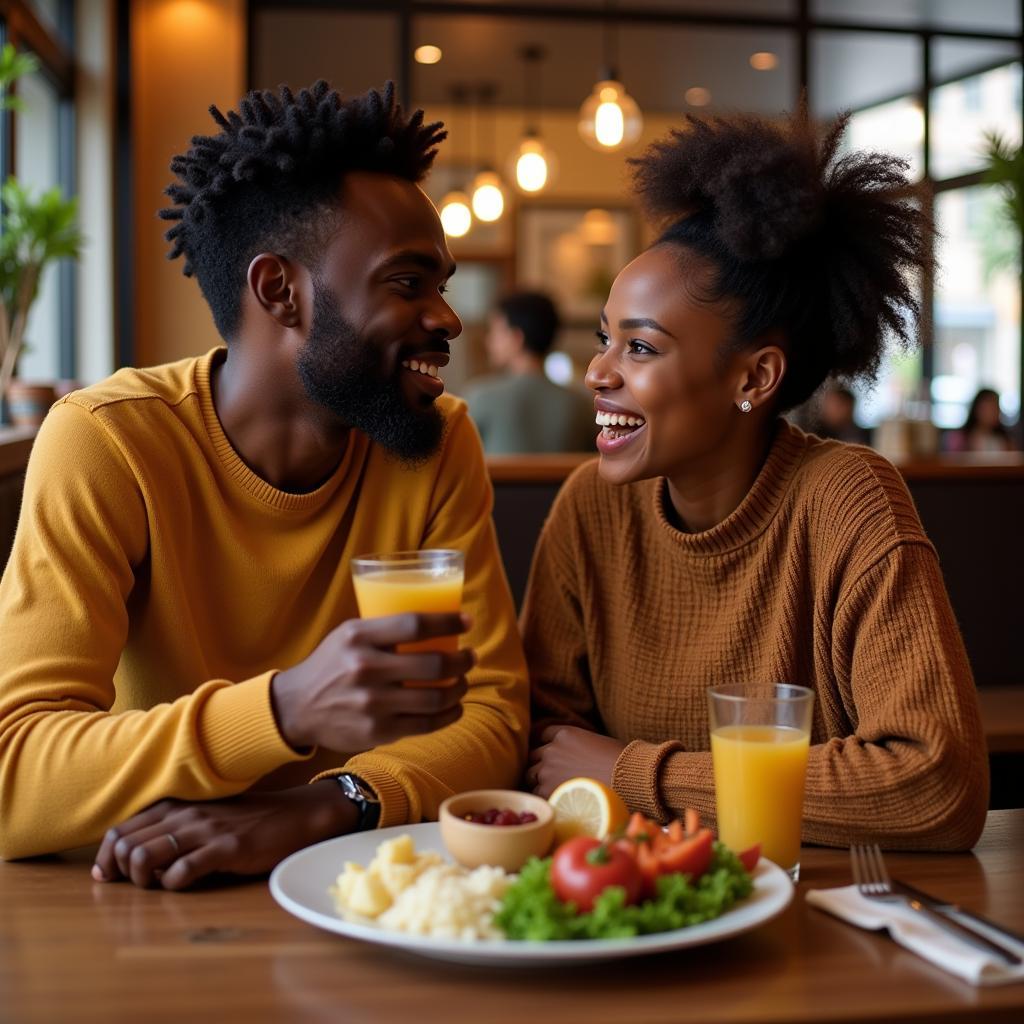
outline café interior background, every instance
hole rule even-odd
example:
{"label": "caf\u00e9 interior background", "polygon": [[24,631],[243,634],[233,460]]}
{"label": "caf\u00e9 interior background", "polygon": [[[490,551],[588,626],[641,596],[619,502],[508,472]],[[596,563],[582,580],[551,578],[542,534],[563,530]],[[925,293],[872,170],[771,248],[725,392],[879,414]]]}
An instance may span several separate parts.
{"label": "caf\u00e9 interior background", "polygon": [[[1017,0],[581,0],[460,3],[375,2],[252,0],[7,0],[0,8],[3,38],[37,53],[43,66],[17,84],[23,110],[5,115],[0,148],[2,167],[37,188],[58,184],[79,197],[86,245],[80,262],[50,268],[32,316],[18,375],[27,379],[96,381],[122,364],[149,365],[203,352],[220,341],[195,283],[167,258],[160,209],[171,156],[212,126],[207,106],[233,107],[247,87],[303,86],[322,76],[345,92],[359,92],[393,78],[405,100],[452,130],[427,187],[439,206],[487,166],[502,178],[506,209],[493,224],[479,221],[450,243],[459,265],[450,296],[466,327],[446,377],[453,392],[486,367],[482,341],[489,307],[502,290],[518,285],[547,287],[559,301],[567,321],[550,373],[578,384],[589,357],[598,313],[612,276],[649,238],[628,192],[628,160],[691,112],[747,111],[767,115],[794,108],[803,89],[816,119],[853,110],[847,146],[889,150],[909,160],[919,202],[934,203],[940,273],[921,284],[925,311],[921,349],[889,359],[877,388],[860,396],[858,418],[869,427],[897,418],[930,418],[938,428],[957,428],[979,386],[998,390],[1006,422],[1018,421],[1021,395],[1020,237],[1001,214],[999,188],[983,183],[986,133],[998,132],[1014,147],[1022,141],[1022,4]],[[580,138],[580,109],[610,59],[643,118],[638,140],[614,152],[597,152]],[[526,194],[515,186],[514,154],[531,129],[549,155],[547,184]]]}

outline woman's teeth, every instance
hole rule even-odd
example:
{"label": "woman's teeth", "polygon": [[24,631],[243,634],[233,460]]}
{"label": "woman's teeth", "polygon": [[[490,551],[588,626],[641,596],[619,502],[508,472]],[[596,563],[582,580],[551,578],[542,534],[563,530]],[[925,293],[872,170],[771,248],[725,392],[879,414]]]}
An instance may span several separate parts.
{"label": "woman's teeth", "polygon": [[400,364],[405,368],[426,375],[433,377],[438,377],[438,366],[415,360],[405,360]]}
{"label": "woman's teeth", "polygon": [[595,418],[597,426],[606,427],[628,427],[632,428],[641,426],[646,422],[643,418],[620,414],[601,412],[597,412]]}

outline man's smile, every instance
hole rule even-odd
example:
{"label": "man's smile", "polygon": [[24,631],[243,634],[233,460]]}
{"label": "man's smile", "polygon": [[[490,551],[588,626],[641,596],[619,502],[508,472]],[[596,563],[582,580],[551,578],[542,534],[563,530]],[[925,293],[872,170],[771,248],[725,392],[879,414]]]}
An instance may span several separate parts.
{"label": "man's smile", "polygon": [[444,392],[444,382],[439,375],[439,370],[450,362],[450,353],[436,351],[420,351],[414,356],[401,360],[402,377],[410,380],[417,390],[416,394],[436,398]]}

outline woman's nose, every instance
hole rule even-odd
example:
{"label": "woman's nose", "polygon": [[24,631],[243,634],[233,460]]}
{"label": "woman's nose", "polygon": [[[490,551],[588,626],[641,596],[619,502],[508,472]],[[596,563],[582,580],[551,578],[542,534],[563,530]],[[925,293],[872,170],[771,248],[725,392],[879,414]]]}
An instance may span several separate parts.
{"label": "woman's nose", "polygon": [[594,355],[590,363],[584,379],[587,387],[593,390],[614,390],[622,386],[622,379],[615,360],[612,356],[610,348]]}

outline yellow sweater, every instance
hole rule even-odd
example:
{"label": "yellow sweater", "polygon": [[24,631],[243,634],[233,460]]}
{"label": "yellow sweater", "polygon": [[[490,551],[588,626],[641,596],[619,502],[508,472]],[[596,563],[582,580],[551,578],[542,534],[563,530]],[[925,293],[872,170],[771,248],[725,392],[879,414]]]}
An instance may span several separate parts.
{"label": "yellow sweater", "polygon": [[[228,797],[256,784],[282,786],[346,767],[367,779],[382,797],[381,827],[435,817],[439,801],[460,788],[514,785],[521,772],[527,737],[526,677],[513,609],[491,522],[492,493],[477,436],[460,400],[440,399],[449,426],[442,451],[423,467],[410,472],[354,430],[335,474],[313,493],[286,494],[260,479],[237,457],[220,425],[211,398],[210,371],[219,349],[203,357],[148,370],[122,370],[107,381],[63,399],[49,414],[32,450],[15,544],[0,586],[0,857],[24,857],[96,842],[105,830],[162,797],[201,800]],[[283,741],[273,719],[269,691],[273,673],[303,660],[332,628],[357,614],[348,560],[367,551],[430,548],[460,548],[467,558],[464,606],[475,622],[465,641],[479,652],[461,721],[432,735],[410,738],[357,755],[321,750],[305,760]]]}
{"label": "yellow sweater", "polygon": [[983,828],[988,796],[987,762],[974,683],[937,561],[900,474],[871,449],[820,440],[780,421],[768,459],[742,504],[720,524],[700,534],[681,533],[667,520],[663,479],[616,487],[602,482],[594,462],[581,467],[560,492],[536,552],[521,623],[533,687],[535,730],[558,721],[598,730],[628,744],[615,766],[613,785],[631,807],[663,820],[691,805],[712,821],[715,814],[706,689],[719,683],[786,682],[808,686],[817,693],[804,810],[804,840],[838,846],[863,838],[905,848],[968,848]]}

